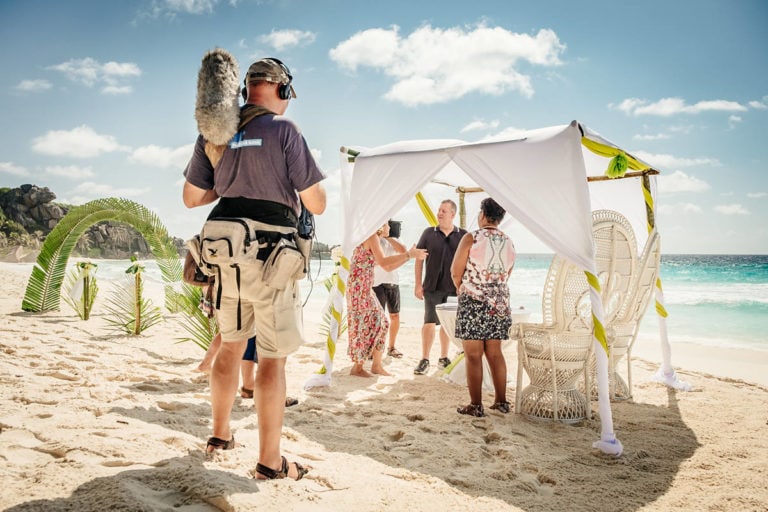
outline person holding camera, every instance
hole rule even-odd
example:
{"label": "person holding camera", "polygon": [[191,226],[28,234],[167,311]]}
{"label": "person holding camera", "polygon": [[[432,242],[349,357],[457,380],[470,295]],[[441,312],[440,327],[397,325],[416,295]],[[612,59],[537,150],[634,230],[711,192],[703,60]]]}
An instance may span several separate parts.
{"label": "person holding camera", "polygon": [[[292,98],[296,97],[289,68],[276,58],[264,58],[250,65],[244,81],[248,99],[240,112],[240,128],[223,149],[223,153],[215,168],[206,154],[206,142],[202,135],[198,137],[192,158],[184,172],[186,180],[183,191],[184,204],[189,208],[207,205],[219,199],[208,218],[247,218],[275,227],[278,239],[286,227],[296,229],[300,212],[300,201],[312,214],[322,214],[326,206],[326,194],[321,182],[325,177],[317,165],[303,136],[297,126],[284,115]],[[210,381],[213,432],[206,449],[234,449],[234,440],[230,425],[230,415],[239,383],[240,363],[249,338],[255,335],[260,360],[255,379],[255,408],[258,413],[259,457],[254,476],[260,479],[290,478],[298,480],[308,471],[298,462],[289,463],[281,454],[280,447],[286,395],[285,365],[288,355],[296,351],[302,343],[301,302],[298,283],[291,279],[283,289],[268,288],[264,282],[253,283],[258,301],[224,296],[217,305],[216,316],[223,343],[213,364]]]}
{"label": "person holding camera", "polygon": [[[373,290],[383,309],[389,313],[389,323],[387,355],[394,358],[402,358],[403,354],[395,347],[396,340],[400,324],[400,295],[399,278],[397,270],[387,271],[382,267],[378,265],[374,268],[374,282]],[[380,243],[384,256],[390,256],[407,252],[406,248],[398,239],[400,235],[400,222],[391,220],[383,225],[380,237]],[[396,231],[391,228],[395,227]]]}

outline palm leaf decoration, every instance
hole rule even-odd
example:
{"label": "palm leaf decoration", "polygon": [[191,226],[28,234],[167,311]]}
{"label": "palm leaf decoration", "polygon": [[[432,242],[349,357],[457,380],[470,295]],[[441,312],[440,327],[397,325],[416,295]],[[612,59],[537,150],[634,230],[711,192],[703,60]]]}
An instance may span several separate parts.
{"label": "palm leaf decoration", "polygon": [[113,221],[127,223],[137,230],[147,242],[154,256],[165,283],[165,307],[172,312],[178,311],[179,303],[178,292],[174,291],[173,283],[181,282],[182,268],[181,261],[172,239],[156,215],[145,207],[130,200],[119,198],[102,198],[71,209],[46,238],[31,273],[22,304],[23,311],[38,312],[58,310],[60,306],[60,292],[66,269],[68,259],[78,240],[89,227],[103,221]]}
{"label": "palm leaf decoration", "polygon": [[159,308],[153,305],[152,301],[143,297],[144,283],[142,276],[144,267],[136,262],[136,257],[131,257],[133,264],[125,271],[129,278],[116,288],[108,299],[105,308],[109,314],[105,317],[108,324],[117,329],[132,335],[138,335],[150,327],[162,321],[162,316]]}
{"label": "palm leaf decoration", "polygon": [[99,289],[95,275],[97,265],[90,262],[80,262],[71,270],[67,277],[65,285],[66,292],[63,297],[66,303],[70,305],[80,318],[88,321],[94,301]]}
{"label": "palm leaf decoration", "polygon": [[209,318],[207,314],[201,310],[200,305],[205,288],[192,286],[182,282],[182,291],[178,295],[180,309],[185,315],[181,322],[183,328],[189,335],[188,337],[178,338],[178,343],[190,341],[205,350],[207,350],[213,337],[219,331],[214,317]]}

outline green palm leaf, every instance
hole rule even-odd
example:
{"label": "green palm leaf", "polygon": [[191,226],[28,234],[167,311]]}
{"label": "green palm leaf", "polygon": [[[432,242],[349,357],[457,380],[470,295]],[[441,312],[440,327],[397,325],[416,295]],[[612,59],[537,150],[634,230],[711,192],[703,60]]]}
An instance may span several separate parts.
{"label": "green palm leaf", "polygon": [[206,351],[218,329],[215,318],[210,318],[199,308],[200,300],[204,292],[204,288],[192,286],[183,282],[182,291],[178,295],[180,309],[186,316],[181,322],[182,327],[189,335],[189,337],[178,338],[178,343],[191,341]]}
{"label": "green palm leaf", "polygon": [[181,282],[182,265],[175,246],[166,229],[155,214],[143,206],[130,200],[119,198],[104,198],[95,200],[73,209],[61,220],[46,238],[31,273],[22,305],[24,311],[39,312],[60,309],[60,293],[68,259],[78,240],[89,227],[103,221],[113,221],[127,223],[137,230],[145,239],[156,259],[157,264],[165,284],[165,307],[173,312],[177,311],[179,298],[171,283]]}

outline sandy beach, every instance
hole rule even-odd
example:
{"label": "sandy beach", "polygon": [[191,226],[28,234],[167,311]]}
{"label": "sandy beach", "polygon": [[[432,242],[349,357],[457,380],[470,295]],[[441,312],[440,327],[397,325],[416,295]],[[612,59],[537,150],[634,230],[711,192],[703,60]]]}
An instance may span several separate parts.
{"label": "sandy beach", "polygon": [[[533,511],[565,510],[614,511],[655,510],[768,511],[768,352],[712,348],[673,342],[673,361],[681,378],[693,384],[692,392],[676,392],[650,380],[661,358],[655,339],[640,339],[633,355],[634,399],[612,405],[614,425],[625,452],[618,458],[605,456],[590,447],[599,437],[599,417],[573,425],[534,422],[515,414],[503,415],[494,411],[480,419],[457,415],[455,407],[468,401],[466,388],[441,380],[437,369],[427,376],[414,376],[412,371],[420,356],[420,324],[406,317],[397,343],[405,358],[384,360],[393,376],[367,379],[350,376],[345,337],[339,344],[331,386],[304,391],[303,382],[321,366],[325,342],[319,332],[320,311],[305,310],[306,344],[287,362],[288,390],[301,404],[287,410],[281,447],[288,458],[313,466],[305,480],[257,482],[248,475],[257,463],[258,434],[252,400],[237,399],[231,416],[238,447],[207,461],[202,452],[211,428],[208,377],[192,371],[204,353],[192,343],[176,343],[184,334],[181,316],[167,314],[164,322],[133,338],[109,330],[103,315],[104,282],[90,321],[82,321],[62,302],[62,311],[34,314],[20,311],[30,265],[1,263],[5,293],[0,296],[0,460],[0,509],[13,511],[102,510],[150,511],[353,510],[357,512],[394,510]],[[509,400],[514,400],[515,347],[506,352],[510,378]]]}

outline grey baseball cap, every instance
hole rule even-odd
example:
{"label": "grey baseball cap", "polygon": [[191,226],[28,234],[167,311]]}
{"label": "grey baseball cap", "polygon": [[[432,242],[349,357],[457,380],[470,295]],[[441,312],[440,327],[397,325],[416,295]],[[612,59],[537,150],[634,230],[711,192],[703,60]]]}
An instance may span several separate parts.
{"label": "grey baseball cap", "polygon": [[289,85],[292,97],[296,99],[296,93],[291,83],[292,77],[286,67],[282,66],[276,60],[265,58],[251,64],[246,75],[246,83],[248,84],[259,81],[265,81],[285,85]]}

